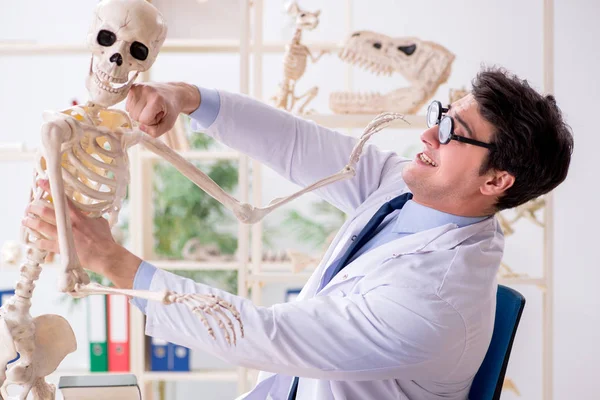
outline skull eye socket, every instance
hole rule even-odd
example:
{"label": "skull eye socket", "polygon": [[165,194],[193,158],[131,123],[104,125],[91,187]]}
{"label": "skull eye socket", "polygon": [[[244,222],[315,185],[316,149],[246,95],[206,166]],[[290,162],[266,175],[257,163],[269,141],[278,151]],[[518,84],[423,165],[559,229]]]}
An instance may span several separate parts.
{"label": "skull eye socket", "polygon": [[148,57],[148,49],[145,45],[141,43],[136,41],[131,44],[130,48],[130,52],[133,57],[138,60],[143,61]]}
{"label": "skull eye socket", "polygon": [[413,45],[403,46],[398,46],[397,49],[401,52],[408,56],[412,55],[415,52],[416,48],[416,44],[411,44]]}
{"label": "skull eye socket", "polygon": [[113,33],[107,30],[100,30],[98,33],[97,38],[97,42],[102,46],[108,47],[113,45],[115,43],[116,39],[116,35]]}

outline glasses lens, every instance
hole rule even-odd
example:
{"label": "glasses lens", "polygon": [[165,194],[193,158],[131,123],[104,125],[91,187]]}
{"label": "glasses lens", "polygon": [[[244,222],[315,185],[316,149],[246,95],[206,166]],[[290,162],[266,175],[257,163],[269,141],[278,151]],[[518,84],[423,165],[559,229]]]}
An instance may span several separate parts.
{"label": "glasses lens", "polygon": [[437,102],[433,102],[429,105],[427,113],[427,123],[428,127],[431,127],[436,125],[438,121],[439,115],[440,114],[439,103]]}
{"label": "glasses lens", "polygon": [[444,117],[443,117],[439,124],[438,132],[439,138],[440,143],[445,144],[449,142],[450,140],[450,136],[452,128],[452,120],[450,117],[446,116]]}

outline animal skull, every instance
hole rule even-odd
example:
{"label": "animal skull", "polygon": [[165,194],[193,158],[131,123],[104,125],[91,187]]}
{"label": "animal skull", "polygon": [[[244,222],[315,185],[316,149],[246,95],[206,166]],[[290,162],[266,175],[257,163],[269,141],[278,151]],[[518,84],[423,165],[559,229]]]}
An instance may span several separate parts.
{"label": "animal skull", "polygon": [[340,52],[339,56],[342,61],[361,67],[377,75],[381,74],[390,76],[395,73],[402,74],[411,85],[397,89],[385,94],[370,93],[334,92],[330,94],[330,107],[334,113],[347,113],[351,114],[362,113],[368,114],[392,111],[400,113],[413,114],[419,110],[431,96],[435,94],[440,85],[446,82],[451,72],[451,66],[455,57],[453,53],[437,43],[426,41],[413,37],[402,37],[396,38],[370,31],[358,31],[351,34]]}
{"label": "animal skull", "polygon": [[320,10],[313,12],[308,12],[300,9],[297,3],[294,1],[288,4],[286,10],[289,16],[297,18],[295,24],[297,28],[305,30],[313,30],[319,25],[319,20]]}
{"label": "animal skull", "polygon": [[[87,46],[93,53],[86,83],[91,103],[106,107],[114,105],[126,98],[128,91],[139,73],[148,70],[154,62],[166,37],[167,27],[161,14],[145,0],[106,0],[99,3],[95,11],[95,17],[87,36]],[[135,19],[129,16],[135,14]]]}

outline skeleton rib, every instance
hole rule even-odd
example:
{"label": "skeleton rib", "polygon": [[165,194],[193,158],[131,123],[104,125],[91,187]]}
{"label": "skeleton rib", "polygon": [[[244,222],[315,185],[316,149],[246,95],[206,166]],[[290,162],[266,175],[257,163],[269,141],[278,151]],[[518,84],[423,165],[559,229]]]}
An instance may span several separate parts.
{"label": "skeleton rib", "polygon": [[101,161],[89,154],[82,148],[80,143],[73,147],[73,148],[76,153],[76,157],[83,161],[88,162],[98,168],[107,170],[112,172],[116,174],[119,170],[119,166],[112,164],[108,164]]}
{"label": "skeleton rib", "polygon": [[[114,189],[116,186],[115,180],[101,175],[93,171],[88,167],[85,166],[77,156],[73,152],[69,152],[68,155],[69,160],[77,169],[81,173],[91,180],[97,182],[104,184]],[[102,169],[108,170],[112,170],[106,167]]]}
{"label": "skeleton rib", "polygon": [[113,200],[114,196],[113,191],[107,192],[102,192],[89,187],[75,177],[68,171],[65,169],[63,169],[63,178],[78,192],[94,200],[104,200],[109,201]]}

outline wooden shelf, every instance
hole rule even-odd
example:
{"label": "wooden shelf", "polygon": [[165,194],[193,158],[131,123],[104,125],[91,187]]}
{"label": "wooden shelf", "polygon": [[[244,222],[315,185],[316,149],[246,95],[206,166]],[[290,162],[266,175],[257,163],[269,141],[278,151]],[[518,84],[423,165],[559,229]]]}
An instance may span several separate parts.
{"label": "wooden shelf", "polygon": [[174,260],[150,260],[149,263],[159,268],[166,270],[184,270],[197,271],[234,270],[238,270],[240,263],[235,261],[229,262],[200,262],[196,261]]}
{"label": "wooden shelf", "polygon": [[311,274],[304,272],[297,273],[289,272],[259,272],[249,274],[247,278],[249,282],[264,283],[292,283],[296,284],[301,283],[303,284],[307,282]]}
{"label": "wooden shelf", "polygon": [[[161,53],[240,53],[240,46],[239,40],[224,39],[167,39],[161,49]],[[0,55],[45,55],[68,54],[86,54],[91,52],[85,44],[54,44],[50,43],[46,44],[25,41],[23,42],[4,43],[0,42]],[[260,46],[250,44],[250,52],[275,53],[283,53],[288,42],[273,42],[260,45]],[[342,48],[341,44],[330,42],[328,43],[307,43],[307,46],[313,51],[321,51],[326,50],[334,53]]]}
{"label": "wooden shelf", "polygon": [[[37,152],[34,150],[22,150],[16,149],[12,150],[6,149],[0,149],[0,160],[5,161],[11,162],[16,161],[26,161],[30,162],[34,160]],[[33,169],[33,164],[32,167]]]}
{"label": "wooden shelf", "polygon": [[140,378],[140,380],[149,381],[209,381],[232,382],[237,382],[238,378],[238,374],[237,370],[223,369],[225,370],[209,370],[185,372],[158,372],[148,371],[144,372]]}
{"label": "wooden shelf", "polygon": [[[181,156],[190,161],[201,161],[224,160],[240,160],[240,153],[233,151],[215,151],[193,150],[188,151],[182,151],[178,152]],[[156,154],[144,149],[141,152],[141,157],[145,160],[163,160],[163,158]]]}

